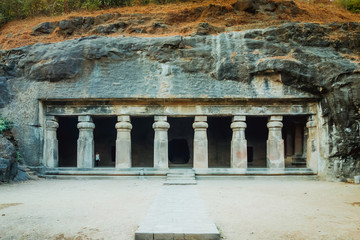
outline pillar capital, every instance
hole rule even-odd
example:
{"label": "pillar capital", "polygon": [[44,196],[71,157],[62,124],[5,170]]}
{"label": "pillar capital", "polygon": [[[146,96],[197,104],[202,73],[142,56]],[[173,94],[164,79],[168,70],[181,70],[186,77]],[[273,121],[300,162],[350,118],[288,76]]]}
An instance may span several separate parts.
{"label": "pillar capital", "polygon": [[276,128],[280,128],[280,130],[283,126],[282,122],[274,121],[270,122],[269,123],[268,121],[267,126],[269,129]]}
{"label": "pillar capital", "polygon": [[128,115],[121,115],[117,117],[117,121],[120,122],[130,122],[130,116]]}
{"label": "pillar capital", "polygon": [[52,130],[50,129],[56,130],[59,126],[58,122],[54,120],[46,120],[46,125],[45,123],[47,130]]}
{"label": "pillar capital", "polygon": [[154,121],[157,122],[166,122],[167,120],[167,116],[154,116]]}
{"label": "pillar capital", "polygon": [[271,116],[270,115],[269,122],[281,122],[283,120],[283,116]]}
{"label": "pillar capital", "polygon": [[130,122],[126,121],[127,122],[123,121],[125,122],[117,122],[115,126],[115,127],[118,131],[125,130],[129,130],[129,132],[132,128],[132,124]]}
{"label": "pillar capital", "polygon": [[234,117],[233,115],[232,121],[235,122],[245,122],[246,120],[246,116],[240,115],[235,115]]}
{"label": "pillar capital", "polygon": [[78,116],[78,121],[81,122],[92,122],[92,117],[88,115],[83,115],[85,116]]}
{"label": "pillar capital", "polygon": [[86,129],[93,130],[95,128],[95,124],[91,122],[80,122],[77,124],[77,128],[80,130],[88,130]]}
{"label": "pillar capital", "polygon": [[207,116],[195,116],[195,120],[193,121],[198,122],[206,122],[207,120]]}
{"label": "pillar capital", "polygon": [[245,129],[247,126],[248,125],[244,122],[233,122],[230,127],[234,130],[241,129]]}
{"label": "pillar capital", "polygon": [[155,131],[159,130],[163,130],[166,131],[170,128],[170,124],[168,122],[164,122],[160,121],[162,122],[157,122],[153,123],[153,126],[152,126]]}
{"label": "pillar capital", "polygon": [[200,130],[206,130],[208,127],[208,123],[204,122],[194,122],[193,125],[192,125],[195,130],[195,131]]}

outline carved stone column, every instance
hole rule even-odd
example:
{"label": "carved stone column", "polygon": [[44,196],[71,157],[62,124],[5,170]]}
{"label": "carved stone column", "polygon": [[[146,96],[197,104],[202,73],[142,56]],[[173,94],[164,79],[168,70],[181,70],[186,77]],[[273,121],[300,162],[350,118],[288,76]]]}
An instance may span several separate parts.
{"label": "carved stone column", "polygon": [[294,152],[295,156],[299,156],[302,157],[303,155],[303,132],[302,134],[303,129],[303,125],[300,123],[296,122],[295,125],[295,136],[294,138],[295,142],[294,144],[295,150]]}
{"label": "carved stone column", "polygon": [[314,116],[310,116],[306,125],[308,130],[307,149],[307,167],[312,169],[312,170],[316,172],[318,170],[319,146],[318,138],[317,133],[317,127],[316,122]]}
{"label": "carved stone column", "polygon": [[285,167],[284,154],[284,141],[282,138],[282,129],[283,125],[281,121],[283,117],[281,116],[271,116],[267,125],[269,132],[267,143],[267,167],[271,169],[281,169]]}
{"label": "carved stone column", "polygon": [[57,128],[58,130],[59,125],[55,116],[47,116],[45,126],[46,124],[44,147],[44,152],[43,156],[44,160],[45,163],[48,168],[54,168],[58,167],[59,162],[58,151]]}
{"label": "carved stone column", "polygon": [[208,148],[207,131],[208,125],[206,121],[207,121],[207,116],[195,116],[195,122],[193,123],[194,133],[194,149],[193,153],[194,157],[194,168],[208,168]]}
{"label": "carved stone column", "polygon": [[92,120],[91,116],[79,116],[78,118],[79,124],[78,122],[77,127],[79,130],[79,137],[77,141],[77,167],[80,168],[93,168],[94,166],[94,142],[93,131],[95,127],[95,125],[92,121]]}
{"label": "carved stone column", "polygon": [[154,143],[154,168],[167,169],[168,167],[168,129],[170,128],[170,124],[167,121],[167,117],[165,116],[155,116],[154,119],[155,121],[153,125],[153,128],[155,132]]}
{"label": "carved stone column", "polygon": [[247,126],[248,125],[244,122],[246,121],[246,116],[233,116],[233,121],[231,125],[233,132],[231,144],[231,167],[234,168],[247,168],[247,141],[245,135],[245,130]]}
{"label": "carved stone column", "polygon": [[115,126],[117,130],[116,149],[116,168],[131,168],[131,137],[130,133],[132,128],[132,124],[130,122],[130,116],[118,116],[118,121],[116,125]]}

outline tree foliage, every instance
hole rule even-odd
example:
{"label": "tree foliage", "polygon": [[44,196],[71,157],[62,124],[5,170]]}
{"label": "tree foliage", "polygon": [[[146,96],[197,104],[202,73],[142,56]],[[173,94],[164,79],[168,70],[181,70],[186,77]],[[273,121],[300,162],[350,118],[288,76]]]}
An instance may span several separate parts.
{"label": "tree foliage", "polygon": [[336,0],[337,4],[338,3],[346,9],[354,13],[360,13],[360,0]]}
{"label": "tree foliage", "polygon": [[159,4],[163,4],[173,2],[186,1],[188,0],[0,0],[0,26],[12,20],[16,19],[20,19],[33,16],[42,15],[47,15],[47,16],[63,14],[82,9],[91,10],[95,10],[114,7],[129,6],[137,4],[138,5],[145,5],[150,3]]}

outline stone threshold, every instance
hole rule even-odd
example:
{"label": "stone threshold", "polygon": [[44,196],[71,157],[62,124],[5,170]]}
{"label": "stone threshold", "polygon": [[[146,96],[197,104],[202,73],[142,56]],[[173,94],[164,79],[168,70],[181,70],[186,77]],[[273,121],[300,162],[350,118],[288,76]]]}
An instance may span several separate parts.
{"label": "stone threshold", "polygon": [[[133,176],[139,177],[146,176],[158,176],[165,177],[172,169],[139,168],[120,169],[110,168],[54,168],[45,170],[43,174],[40,175],[40,177],[49,178],[61,178],[61,176],[76,177],[90,177],[94,176],[105,177],[112,177]],[[313,171],[309,168],[291,168],[279,169],[257,168],[240,169],[224,168],[209,168],[205,169],[193,169],[195,173],[196,177],[205,176],[261,176],[304,175],[317,175],[317,173]]]}

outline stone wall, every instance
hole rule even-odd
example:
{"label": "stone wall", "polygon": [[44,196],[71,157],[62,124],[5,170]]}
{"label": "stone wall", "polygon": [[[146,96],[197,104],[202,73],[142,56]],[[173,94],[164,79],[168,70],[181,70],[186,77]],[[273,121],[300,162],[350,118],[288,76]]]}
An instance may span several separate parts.
{"label": "stone wall", "polygon": [[40,165],[42,157],[43,113],[42,103],[48,99],[68,100],[127,99],[239,99],[252,100],[263,99],[264,103],[274,100],[288,99],[301,101],[305,99],[320,100],[321,130],[323,149],[329,148],[328,153],[324,153],[324,159],[328,159],[323,166],[328,176],[343,179],[360,173],[360,96],[360,78],[358,56],[360,33],[360,23],[354,23],[321,25],[309,23],[289,23],[282,26],[238,32],[223,33],[215,36],[201,36],[197,35],[183,38],[179,36],[158,38],[111,38],[94,36],[52,44],[38,44],[1,52],[0,79],[0,113],[15,123],[13,134],[19,143],[20,151],[28,165]]}

